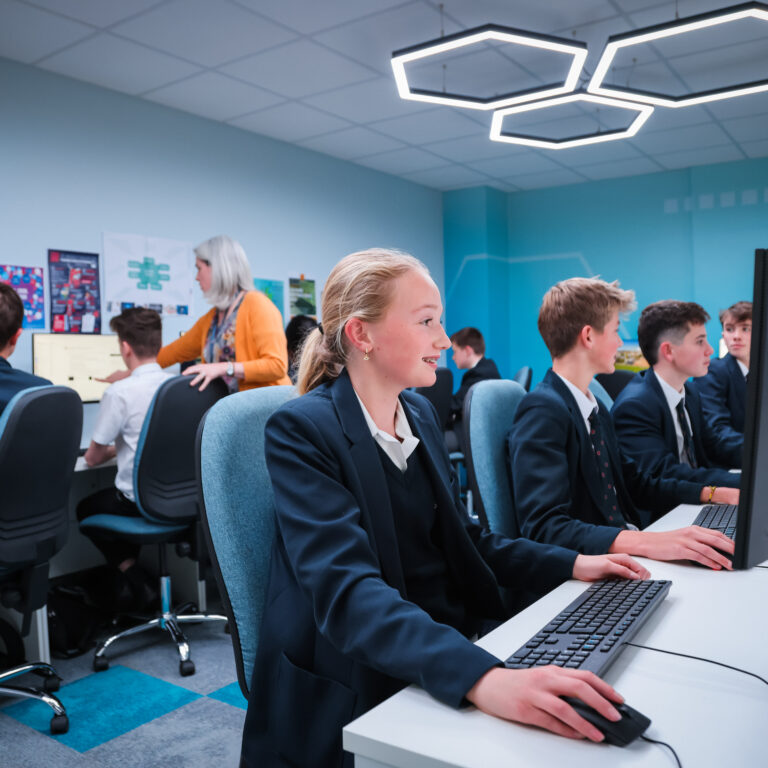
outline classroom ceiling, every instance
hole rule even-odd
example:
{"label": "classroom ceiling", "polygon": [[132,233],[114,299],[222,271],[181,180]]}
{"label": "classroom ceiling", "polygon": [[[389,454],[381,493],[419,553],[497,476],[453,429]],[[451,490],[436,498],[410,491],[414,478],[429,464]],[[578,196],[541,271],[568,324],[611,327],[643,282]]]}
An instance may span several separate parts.
{"label": "classroom ceiling", "polygon": [[[491,113],[400,100],[389,63],[392,51],[489,23],[582,41],[589,46],[584,70],[593,72],[608,36],[725,7],[730,3],[713,0],[443,0],[390,0],[0,0],[0,56],[215,120],[440,189],[488,185],[504,191],[516,191],[768,156],[768,92],[678,109],[658,107],[634,138],[560,150],[538,149],[489,141]],[[615,84],[679,94],[768,78],[768,22],[748,20],[636,47],[619,56],[611,76]],[[415,64],[409,72],[418,87],[464,92],[477,85],[479,96],[495,93],[511,80],[522,87],[536,87],[567,71],[567,56],[523,55],[509,45],[489,44]],[[514,129],[556,138],[582,131],[616,129],[635,116],[626,111],[583,104],[517,116]]]}

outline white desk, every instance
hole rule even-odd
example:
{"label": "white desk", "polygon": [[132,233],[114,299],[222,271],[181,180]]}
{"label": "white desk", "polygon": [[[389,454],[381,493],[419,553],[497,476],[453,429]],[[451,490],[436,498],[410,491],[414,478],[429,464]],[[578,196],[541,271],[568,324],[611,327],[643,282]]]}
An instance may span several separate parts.
{"label": "white desk", "polygon": [[[413,685],[349,724],[344,730],[344,749],[354,753],[356,768],[460,766],[464,768],[544,768],[559,765],[575,768],[675,766],[674,760],[667,749],[638,740],[626,748],[569,740],[543,731],[494,718],[471,708],[456,710],[441,704]],[[647,736],[669,742],[677,752],[685,768],[751,768],[768,765],[768,743],[764,737],[768,718],[768,687],[754,678],[706,663],[628,647],[604,676],[626,699],[628,703],[652,719]],[[768,610],[768,570],[758,568],[739,572],[715,572],[696,566],[643,560],[653,577],[673,580],[669,595],[632,642],[704,657],[737,666],[768,678]],[[501,658],[506,658],[588,586],[582,583],[569,581],[479,641],[480,645]],[[652,526],[650,530],[669,530],[690,524],[700,507],[682,505]]]}

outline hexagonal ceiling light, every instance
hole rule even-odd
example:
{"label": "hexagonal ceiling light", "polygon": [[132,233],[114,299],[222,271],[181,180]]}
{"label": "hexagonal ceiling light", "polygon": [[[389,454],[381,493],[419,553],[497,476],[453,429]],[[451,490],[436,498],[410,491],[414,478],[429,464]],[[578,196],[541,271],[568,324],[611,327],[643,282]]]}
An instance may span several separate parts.
{"label": "hexagonal ceiling light", "polygon": [[657,25],[610,37],[587,88],[589,93],[676,108],[741,96],[768,90],[768,80],[764,79],[743,84],[697,92],[682,96],[674,96],[636,89],[602,86],[603,81],[618,51],[633,46],[749,18],[768,21],[768,5],[754,2],[725,8],[717,11],[684,18],[665,24]]}
{"label": "hexagonal ceiling light", "polygon": [[[391,63],[400,97],[404,99],[481,110],[490,110],[513,104],[530,101],[573,91],[587,55],[587,46],[583,43],[524,31],[498,25],[489,24],[392,52]],[[409,86],[405,68],[407,63],[479,43],[495,41],[547,50],[574,56],[563,84],[549,84],[536,88],[510,92],[486,98],[464,94],[456,94],[427,89],[413,88]]]}
{"label": "hexagonal ceiling light", "polygon": [[[536,102],[504,108],[494,113],[492,120],[490,140],[550,149],[563,149],[631,137],[635,135],[655,109],[651,106],[580,92]],[[502,132],[504,118],[510,115],[537,110],[544,110],[554,107],[576,102],[587,102],[609,107],[635,111],[637,115],[628,127],[596,133],[565,137],[561,139],[550,139],[540,136],[520,133]]]}

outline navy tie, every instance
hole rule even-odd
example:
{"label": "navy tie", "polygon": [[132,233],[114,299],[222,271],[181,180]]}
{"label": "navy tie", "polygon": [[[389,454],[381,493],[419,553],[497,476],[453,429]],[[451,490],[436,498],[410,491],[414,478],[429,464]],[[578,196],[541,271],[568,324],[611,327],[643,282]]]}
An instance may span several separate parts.
{"label": "navy tie", "polygon": [[678,403],[676,407],[677,414],[683,437],[683,449],[681,457],[681,462],[685,463],[694,468],[698,466],[695,455],[692,435],[686,414],[685,406],[683,397]]}
{"label": "navy tie", "polygon": [[622,513],[619,509],[618,500],[608,452],[598,414],[598,408],[594,408],[589,417],[590,429],[590,438],[593,446],[598,473],[601,482],[602,510],[607,520],[615,525],[625,526],[625,520]]}

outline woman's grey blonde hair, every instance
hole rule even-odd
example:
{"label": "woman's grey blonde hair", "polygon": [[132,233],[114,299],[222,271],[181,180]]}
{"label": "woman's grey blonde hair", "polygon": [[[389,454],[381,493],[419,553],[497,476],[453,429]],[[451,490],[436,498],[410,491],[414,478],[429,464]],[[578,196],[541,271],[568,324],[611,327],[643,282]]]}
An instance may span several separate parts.
{"label": "woman's grey blonde hair", "polygon": [[221,310],[228,309],[240,291],[252,290],[254,286],[250,266],[243,248],[238,242],[225,235],[220,235],[211,238],[197,246],[194,250],[195,256],[211,266],[211,288],[203,294],[208,303]]}

